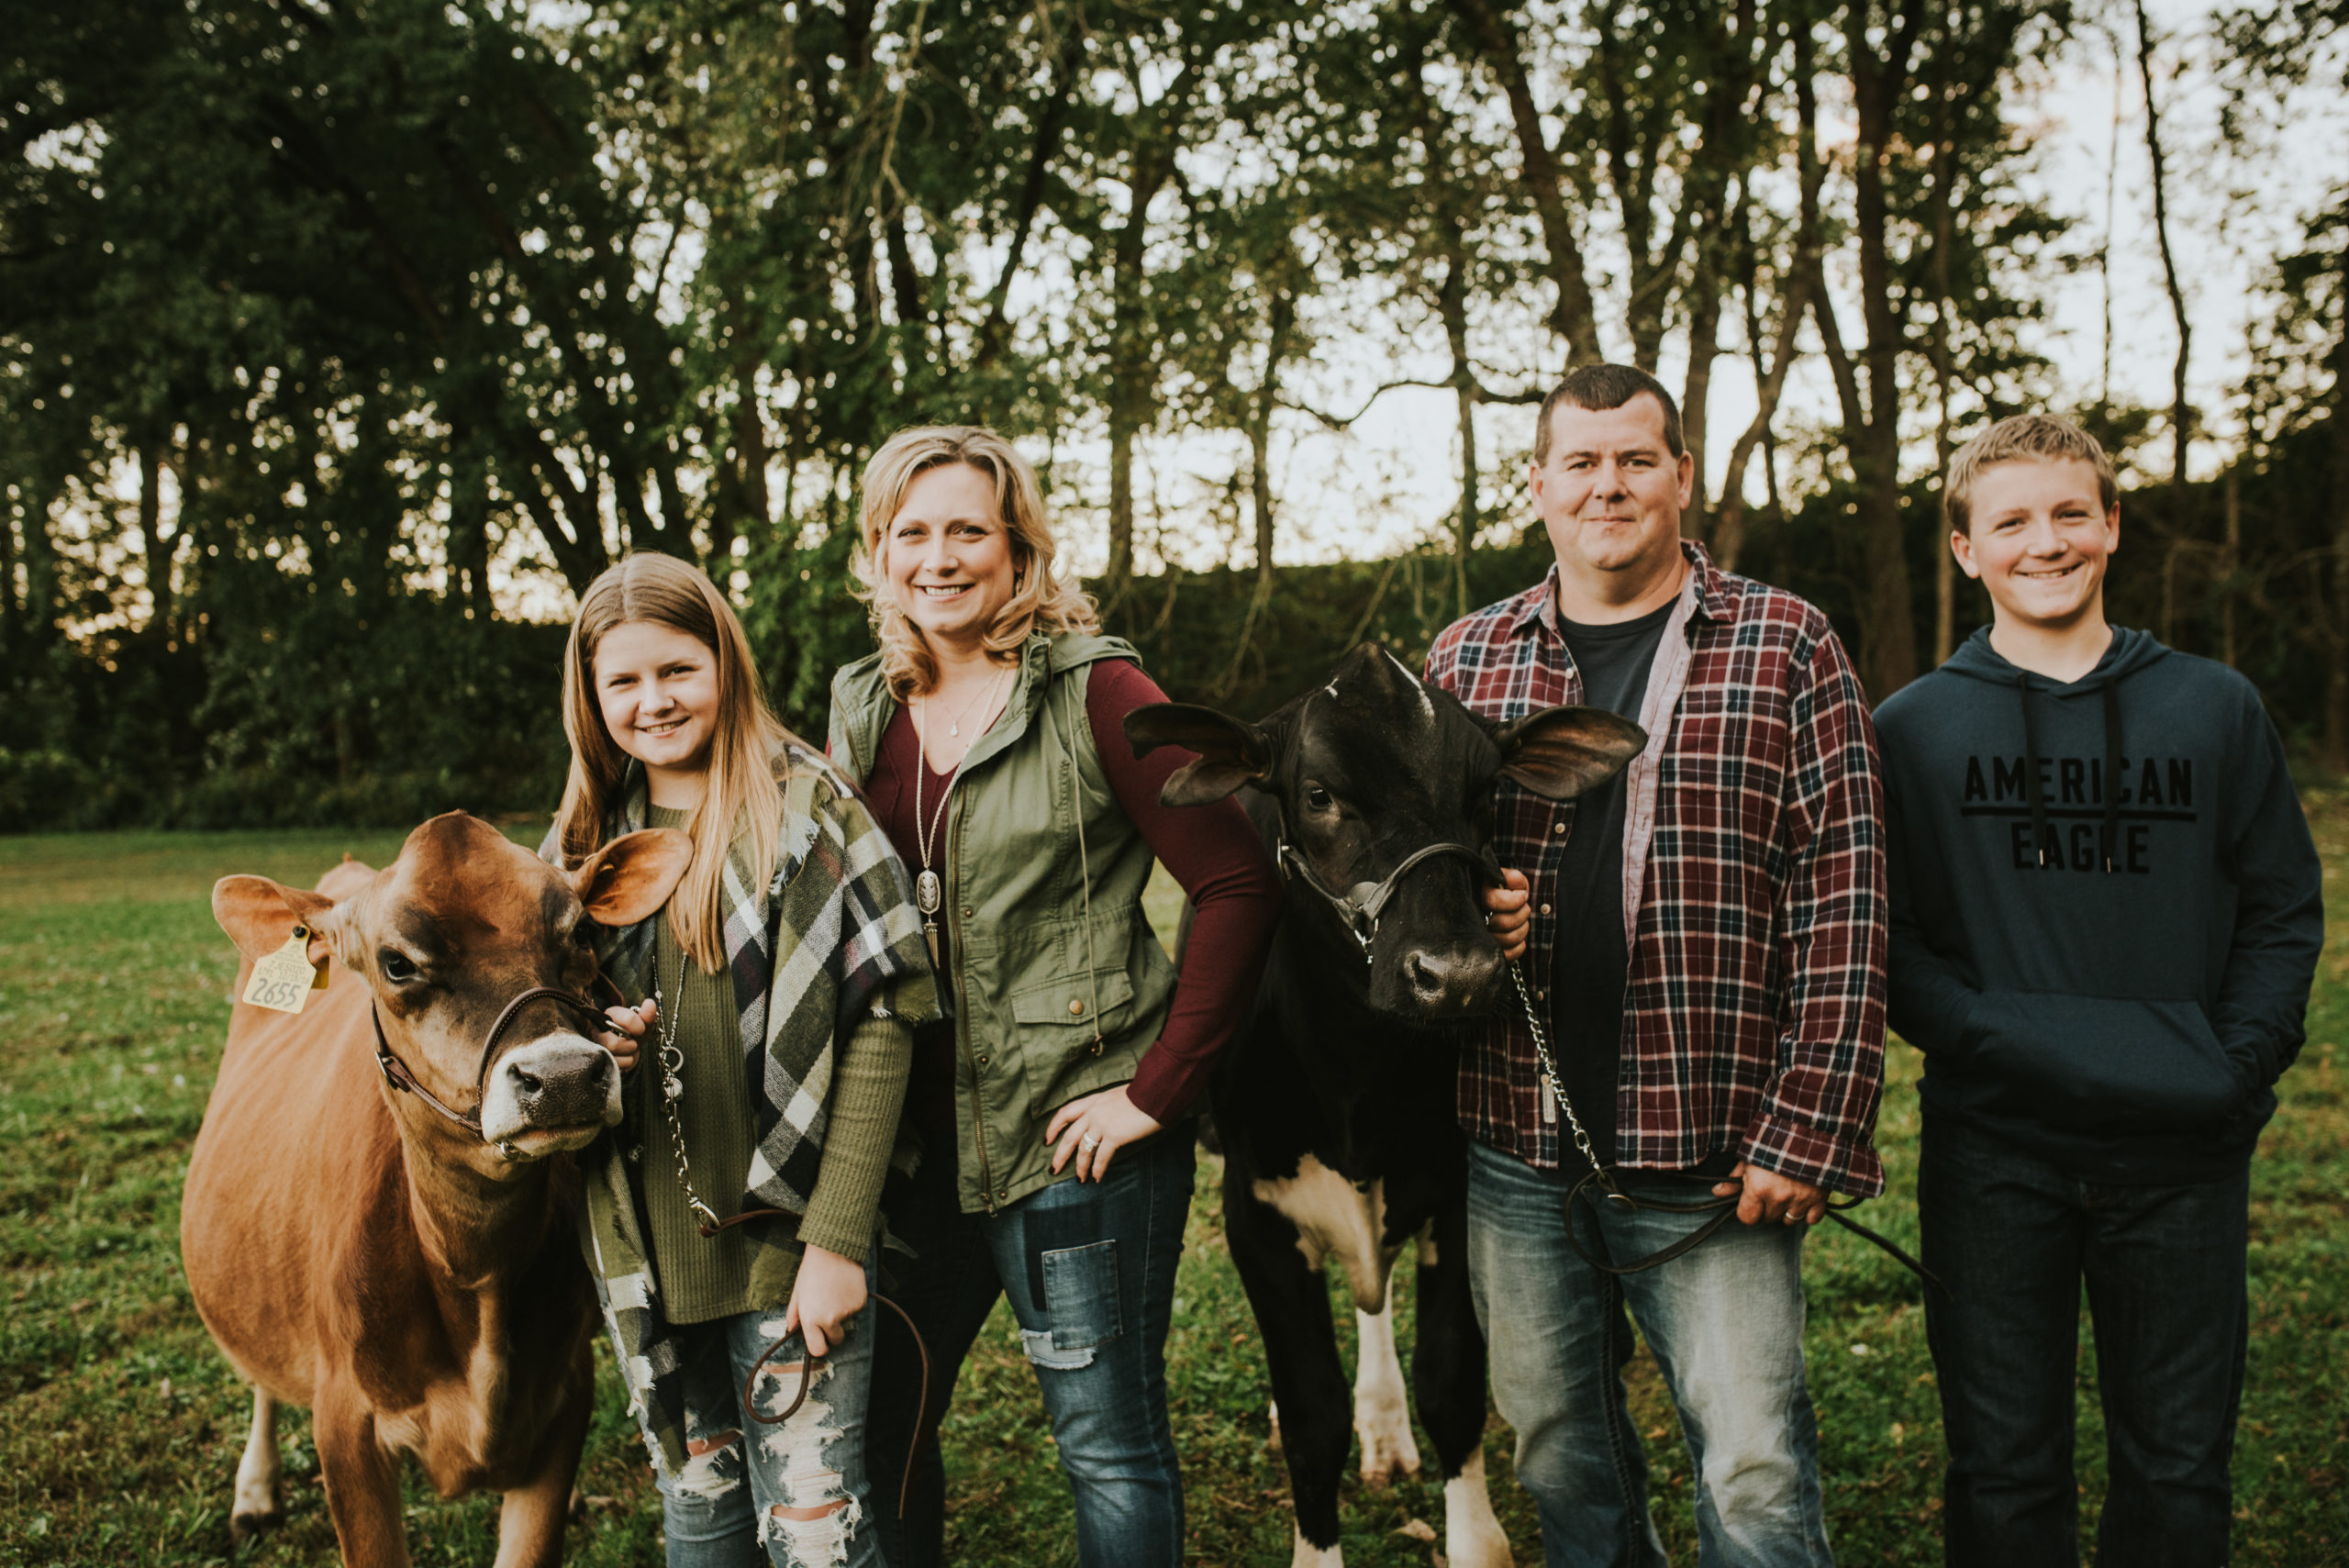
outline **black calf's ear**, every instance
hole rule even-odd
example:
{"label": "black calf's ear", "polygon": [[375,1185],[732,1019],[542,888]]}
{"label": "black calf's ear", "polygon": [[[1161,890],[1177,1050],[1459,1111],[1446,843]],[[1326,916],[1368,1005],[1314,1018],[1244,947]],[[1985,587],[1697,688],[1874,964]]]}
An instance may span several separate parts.
{"label": "black calf's ear", "polygon": [[1647,735],[1641,727],[1601,708],[1561,706],[1541,710],[1500,728],[1493,736],[1504,757],[1500,773],[1546,799],[1562,800],[1575,797],[1612,777],[1643,750]]}
{"label": "black calf's ear", "polygon": [[1198,758],[1177,770],[1162,787],[1161,803],[1169,806],[1201,806],[1226,798],[1244,784],[1262,784],[1269,778],[1273,754],[1269,739],[1262,728],[1198,705],[1165,703],[1142,706],[1128,713],[1122,724],[1137,759],[1162,746],[1170,745],[1198,753]]}

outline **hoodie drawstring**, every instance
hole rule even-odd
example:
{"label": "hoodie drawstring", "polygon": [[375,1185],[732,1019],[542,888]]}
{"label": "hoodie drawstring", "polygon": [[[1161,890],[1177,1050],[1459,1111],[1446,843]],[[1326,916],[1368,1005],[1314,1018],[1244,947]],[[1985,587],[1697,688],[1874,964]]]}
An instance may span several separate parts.
{"label": "hoodie drawstring", "polygon": [[2028,674],[2018,673],[2017,684],[2023,724],[2026,750],[2024,774],[2038,865],[2043,869],[2047,863],[2047,841],[2051,832],[2040,773],[2040,759],[2036,742]]}
{"label": "hoodie drawstring", "polygon": [[2108,874],[2115,873],[2118,843],[2120,774],[2121,767],[2120,705],[2116,682],[2108,679],[2101,689],[2105,736],[2105,755],[2102,782],[2103,821],[2100,845],[2104,868]]}
{"label": "hoodie drawstring", "polygon": [[[2101,783],[2102,822],[2099,830],[2099,850],[2103,869],[2108,874],[2116,873],[2120,817],[2119,802],[2121,765],[2121,723],[2117,682],[2107,680],[2101,688],[2105,746]],[[2044,868],[2049,862],[2048,844],[2051,833],[2040,765],[2028,673],[2018,673],[2016,681],[2025,737],[2024,775],[2039,867]]]}

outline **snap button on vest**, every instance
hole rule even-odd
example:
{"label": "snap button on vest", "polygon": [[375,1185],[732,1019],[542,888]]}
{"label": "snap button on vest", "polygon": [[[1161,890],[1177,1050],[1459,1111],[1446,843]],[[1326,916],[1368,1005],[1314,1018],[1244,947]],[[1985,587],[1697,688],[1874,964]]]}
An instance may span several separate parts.
{"label": "snap button on vest", "polygon": [[1073,1017],[1081,1016],[1084,1011],[1084,1004],[1081,998],[1071,998],[1067,1008]]}

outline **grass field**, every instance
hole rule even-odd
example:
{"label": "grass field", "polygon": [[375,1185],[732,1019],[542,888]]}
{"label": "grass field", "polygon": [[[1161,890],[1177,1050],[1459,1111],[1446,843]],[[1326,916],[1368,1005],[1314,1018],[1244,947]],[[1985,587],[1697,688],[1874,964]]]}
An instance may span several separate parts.
{"label": "grass field", "polygon": [[[252,871],[306,884],[347,850],[381,864],[397,836],[270,833],[0,839],[0,1250],[7,1300],[0,1317],[0,1564],[228,1563],[227,1505],[250,1403],[194,1317],[175,1254],[180,1183],[218,1056],[236,960],[206,904],[217,875]],[[2251,1363],[2236,1465],[2238,1562],[2285,1566],[2349,1562],[2349,1236],[2343,1225],[2349,947],[2338,906],[2302,1055],[2254,1169]],[[1915,1286],[1897,1266],[1839,1231],[1816,1236],[1809,1258],[1810,1380],[1821,1418],[1831,1529],[1843,1563],[1938,1564],[1939,1419]],[[1168,1359],[1176,1435],[1185,1463],[1193,1561],[1207,1564],[1286,1564],[1292,1534],[1284,1472],[1267,1444],[1264,1376],[1257,1338],[1220,1240],[1212,1172],[1204,1162]],[[947,1429],[956,1562],[1025,1567],[1074,1562],[1070,1515],[1032,1383],[1008,1316],[999,1312],[969,1367]],[[658,1511],[643,1457],[607,1362],[569,1560],[596,1565],[659,1563]],[[1350,1564],[1427,1565],[1436,1559],[1414,1526],[1441,1524],[1440,1486],[1408,1481],[1378,1495],[1349,1488],[1344,1548]],[[1695,1562],[1687,1458],[1651,1362],[1635,1367],[1638,1421],[1650,1439],[1656,1513],[1676,1562]],[[336,1557],[304,1418],[287,1421],[289,1526],[233,1559],[250,1565],[330,1563]],[[1893,1187],[1864,1218],[1914,1248],[1915,1054],[1898,1046],[1879,1136]],[[443,1505],[411,1479],[408,1535],[418,1563],[488,1565],[494,1555],[495,1504],[484,1498]],[[1523,1564],[1541,1561],[1533,1514],[1511,1476],[1508,1429],[1494,1420],[1486,1440],[1497,1505]],[[2101,1434],[2085,1343],[2078,1458],[2089,1528],[2101,1496]],[[2349,795],[2309,797],[2332,890],[2349,866]]]}

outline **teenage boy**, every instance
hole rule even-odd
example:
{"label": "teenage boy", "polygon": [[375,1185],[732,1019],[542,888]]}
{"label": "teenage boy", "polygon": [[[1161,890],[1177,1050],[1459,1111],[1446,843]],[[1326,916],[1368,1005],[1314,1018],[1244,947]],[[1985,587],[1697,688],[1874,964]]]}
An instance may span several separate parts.
{"label": "teenage boy", "polygon": [[2102,584],[2121,534],[2114,471],[2097,441],[2065,420],[2029,415],[2000,421],[1957,454],[1946,491],[1956,562],[1988,591],[1995,615],[1945,665],[1887,700],[1876,716],[1887,775],[1893,903],[1891,1023],[1926,1055],[1920,1203],[1924,1260],[1948,1287],[1926,1299],[1950,1457],[1943,1513],[1948,1562],[2027,1568],[2078,1562],[2073,1451],[2078,1296],[2086,1279],[2108,1435],[2110,1484],[2099,1533],[2101,1563],[2130,1568],[2222,1564],[2229,1554],[2229,1463],[2245,1362],[2247,1162],[2277,1103],[2272,1085],[2296,1055],[2322,933],[2320,868],[2274,726],[2244,677],[2105,620]]}
{"label": "teenage boy", "polygon": [[[1625,1305],[1655,1351],[1691,1449],[1702,1562],[1725,1568],[1830,1563],[1803,1352],[1802,1239],[1831,1192],[1867,1196],[1883,1185],[1871,1138],[1880,1087],[1886,939],[1879,791],[1870,717],[1848,660],[1822,615],[1795,595],[1718,570],[1679,530],[1695,474],[1670,394],[1642,371],[1602,364],[1571,373],[1542,407],[1529,481],[1556,558],[1542,582],[1446,629],[1429,656],[1429,677],[1491,720],[1567,702],[1605,706],[1647,729],[1647,749],[1609,784],[1567,804],[1497,785],[1493,836],[1514,888],[1495,897],[1495,929],[1509,951],[1531,945],[1524,970],[1564,1081],[1564,1104],[1552,1094],[1516,998],[1463,1052],[1459,1112],[1471,1138],[1467,1265],[1500,1411],[1517,1432],[1516,1473],[1535,1498],[1552,1568],[1662,1568],[1640,1436],[1629,1418],[1621,1373],[1634,1343]],[[1599,1199],[1565,1200],[1591,1167],[1570,1130],[1575,1120],[1628,1196],[1666,1206],[1737,1194],[1737,1223],[1660,1268],[1620,1277],[1590,1266],[1568,1234],[1596,1255],[1630,1262],[1687,1240],[1709,1217]]]}

